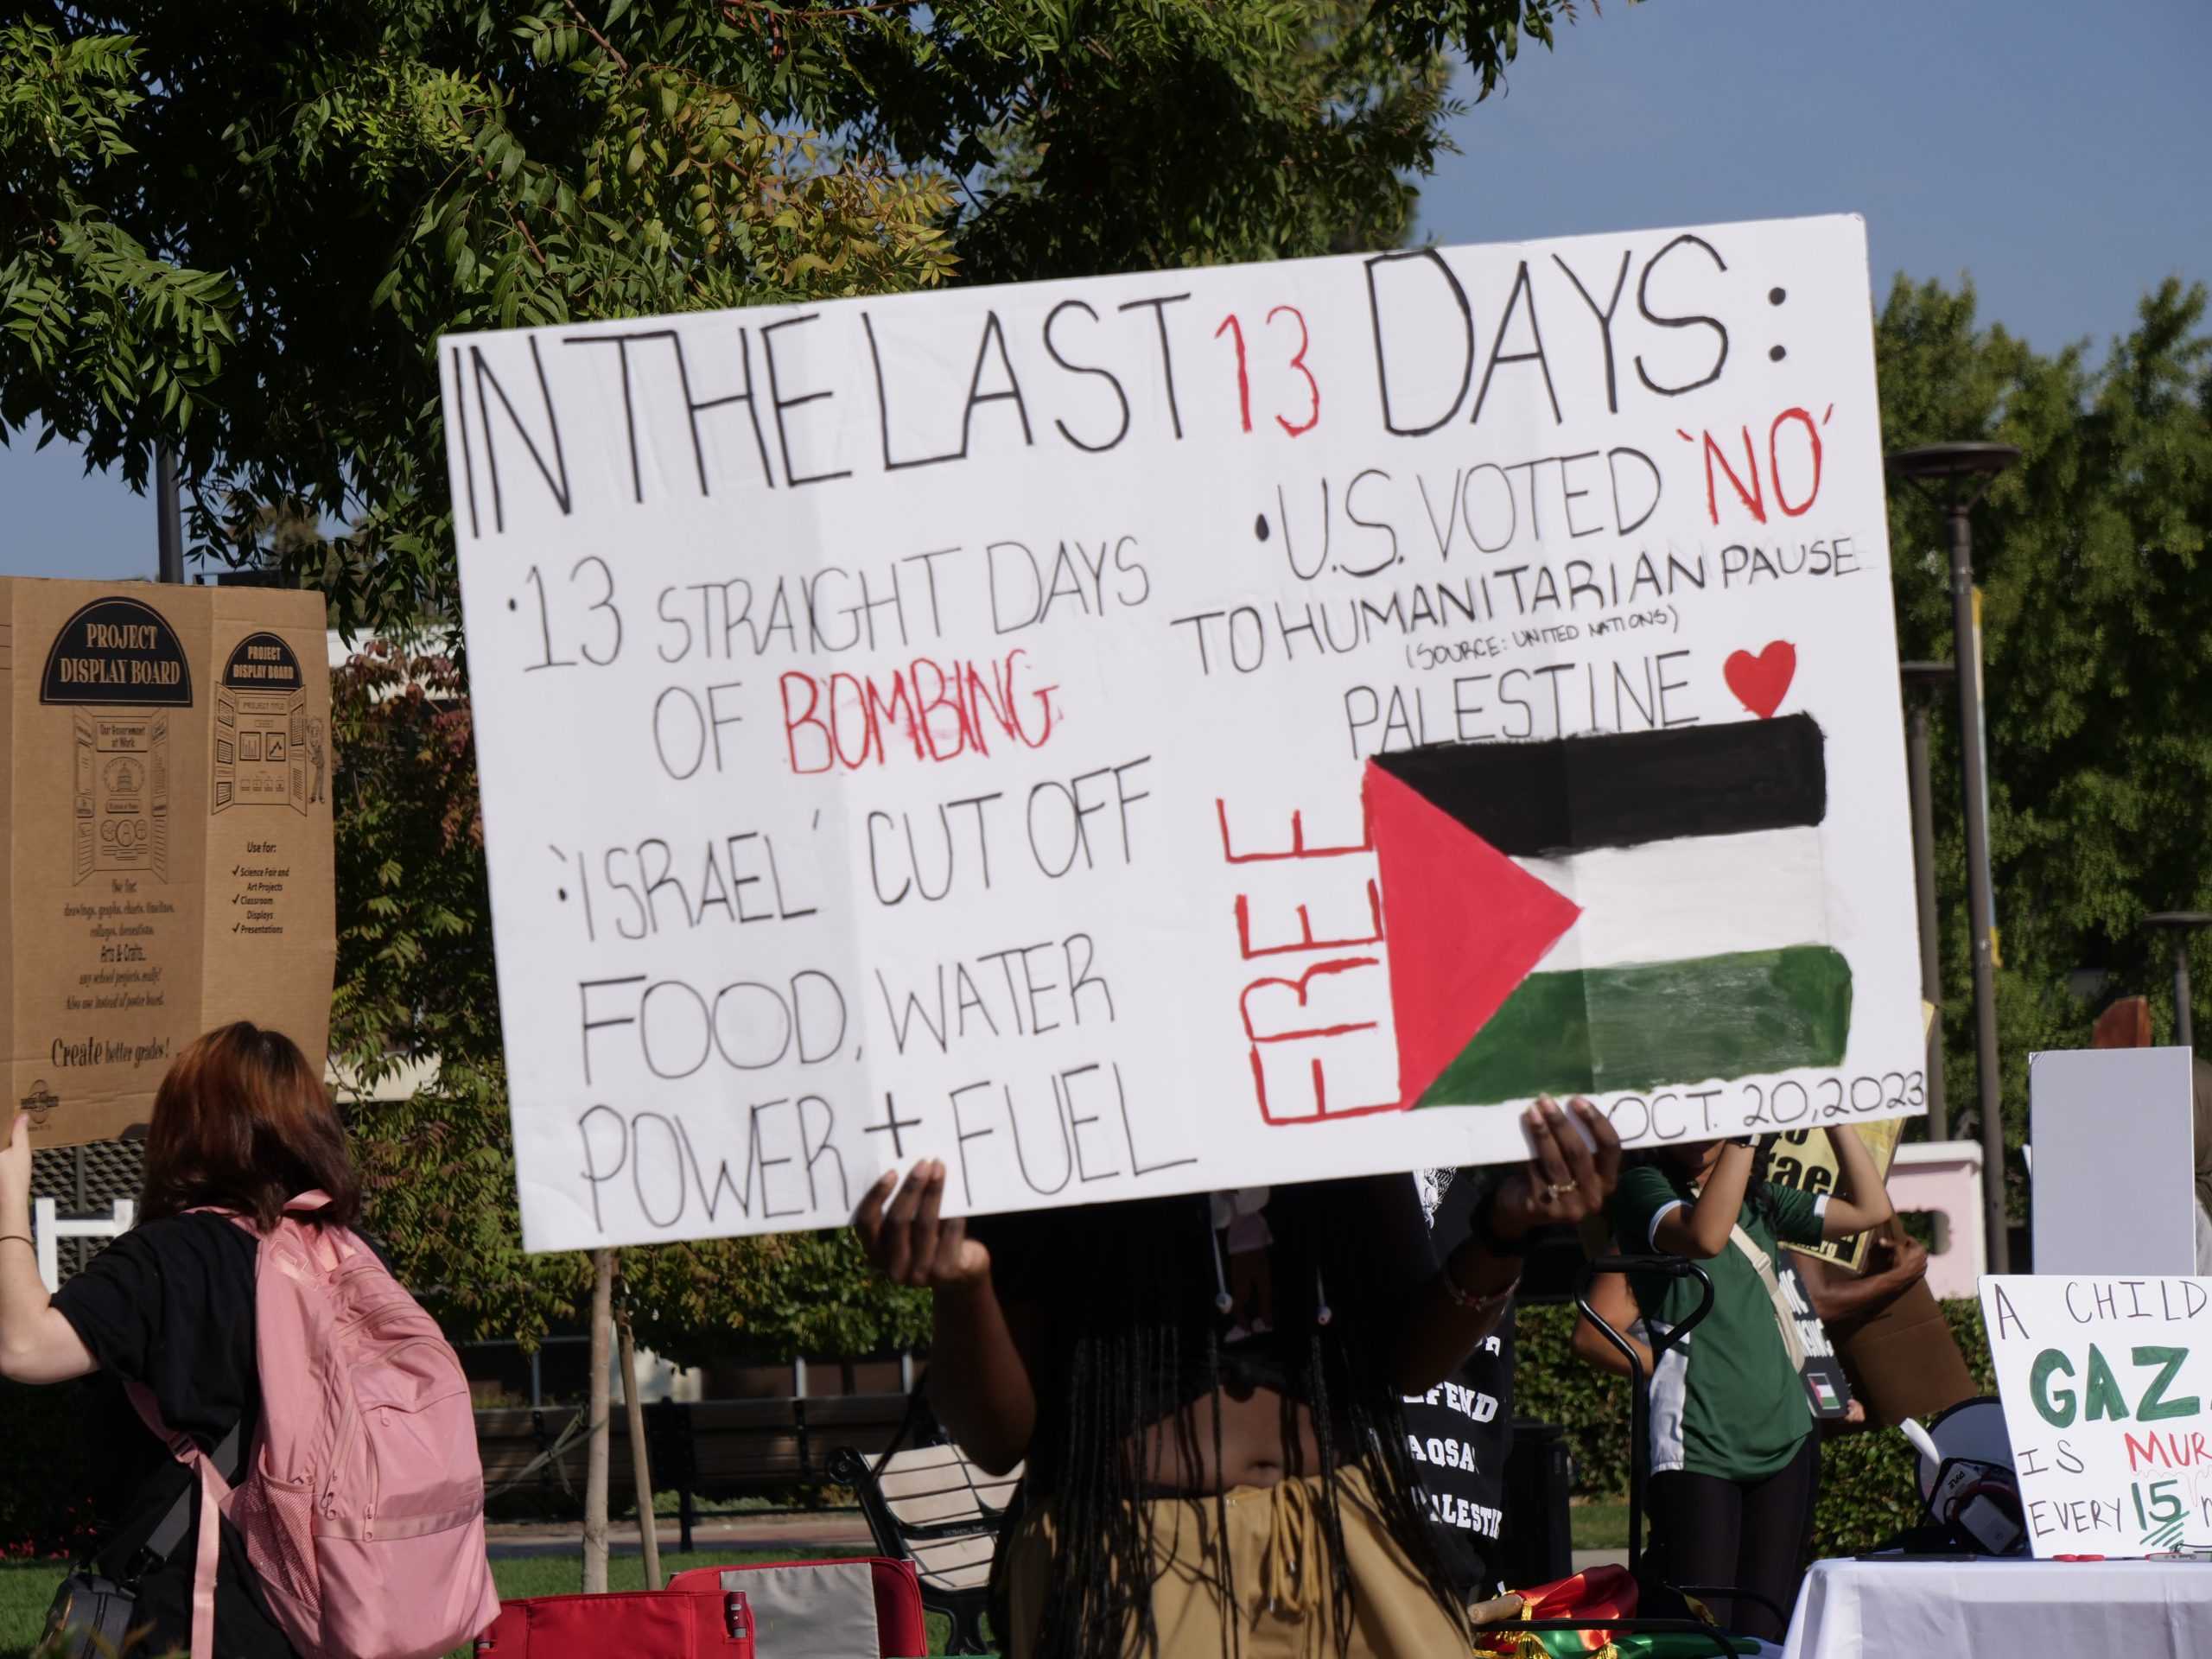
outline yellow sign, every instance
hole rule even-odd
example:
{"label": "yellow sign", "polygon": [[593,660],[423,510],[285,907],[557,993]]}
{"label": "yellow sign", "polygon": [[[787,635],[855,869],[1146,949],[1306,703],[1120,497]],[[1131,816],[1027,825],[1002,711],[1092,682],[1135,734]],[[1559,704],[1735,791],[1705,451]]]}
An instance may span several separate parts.
{"label": "yellow sign", "polygon": [[[1816,1196],[1836,1190],[1837,1162],[1827,1135],[1815,1130],[1798,1130],[1777,1135],[1770,1149],[1767,1178],[1777,1185],[1792,1187]],[[1906,1120],[1895,1118],[1858,1125],[1835,1125],[1828,1133],[1857,1133],[1866,1146],[1879,1174],[1885,1180]],[[1863,1234],[1826,1243],[1804,1251],[1858,1273],[1863,1266],[1871,1236]],[[1924,1018],[1932,1016],[1932,1006],[1923,1003]]]}

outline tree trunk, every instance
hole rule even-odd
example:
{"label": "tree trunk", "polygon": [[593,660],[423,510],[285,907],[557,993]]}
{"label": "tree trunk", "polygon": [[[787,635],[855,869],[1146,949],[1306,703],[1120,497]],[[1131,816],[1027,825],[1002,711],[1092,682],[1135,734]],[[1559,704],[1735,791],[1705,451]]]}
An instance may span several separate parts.
{"label": "tree trunk", "polygon": [[638,1513],[646,1589],[655,1591],[662,1588],[656,1519],[643,1411],[636,1374],[634,1344],[626,1316],[618,1327],[619,1374],[622,1385],[634,1488],[638,1495]]}
{"label": "tree trunk", "polygon": [[588,1411],[588,1433],[586,1471],[582,1586],[585,1593],[604,1593],[608,1588],[608,1476],[611,1427],[609,1402],[611,1363],[612,1284],[616,1253],[609,1248],[592,1252],[594,1274],[590,1328],[590,1372]]}

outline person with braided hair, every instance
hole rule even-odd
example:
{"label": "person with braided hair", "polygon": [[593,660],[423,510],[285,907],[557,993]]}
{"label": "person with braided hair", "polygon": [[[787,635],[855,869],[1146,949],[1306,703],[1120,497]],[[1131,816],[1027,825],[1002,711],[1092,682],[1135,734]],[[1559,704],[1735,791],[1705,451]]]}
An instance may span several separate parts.
{"label": "person with braided hair", "polygon": [[1001,1649],[1017,1659],[1321,1658],[1465,1651],[1469,1631],[1454,1573],[1440,1555],[1410,1467],[1400,1402],[1440,1382],[1487,1333],[1518,1281],[1520,1242],[1534,1229],[1600,1213],[1618,1175],[1620,1145],[1603,1116],[1583,1100],[1564,1109],[1547,1099],[1525,1118],[1533,1157],[1494,1187],[1463,1236],[1432,1245],[1414,1177],[1364,1178],[964,1220],[941,1218],[946,1167],[934,1160],[885,1177],[861,1201],[855,1224],[871,1261],[893,1281],[932,1290],[934,1332],[927,1390],[939,1421],[970,1458],[994,1473],[1026,1465],[1020,1496],[1001,1533],[994,1580]]}

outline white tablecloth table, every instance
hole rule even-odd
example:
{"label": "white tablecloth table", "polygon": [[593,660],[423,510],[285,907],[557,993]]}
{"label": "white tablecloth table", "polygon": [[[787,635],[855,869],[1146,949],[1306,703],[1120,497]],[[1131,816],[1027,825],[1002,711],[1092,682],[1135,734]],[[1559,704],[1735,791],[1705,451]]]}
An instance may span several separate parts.
{"label": "white tablecloth table", "polygon": [[1890,1656],[1942,1655],[1952,1659],[2067,1655],[2083,1659],[2204,1659],[2212,1654],[2212,1562],[1993,1560],[1963,1562],[1890,1562],[1834,1560],[1815,1563],[1806,1578],[1783,1649],[1785,1659],[1886,1659]]}

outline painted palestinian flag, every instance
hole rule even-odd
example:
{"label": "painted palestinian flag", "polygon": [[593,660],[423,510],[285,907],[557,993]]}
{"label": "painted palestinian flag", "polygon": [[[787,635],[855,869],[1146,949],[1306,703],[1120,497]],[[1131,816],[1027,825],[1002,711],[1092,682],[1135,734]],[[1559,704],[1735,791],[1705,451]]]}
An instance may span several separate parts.
{"label": "painted palestinian flag", "polygon": [[1827,941],[1826,891],[1818,830],[1827,804],[1823,735],[1809,715],[1541,742],[1435,746],[1377,757],[1367,769],[1367,798],[1382,872],[1399,1039],[1402,1104],[1465,1105],[1686,1084],[1839,1064],[1845,1054],[1853,1000],[1849,964]]}

